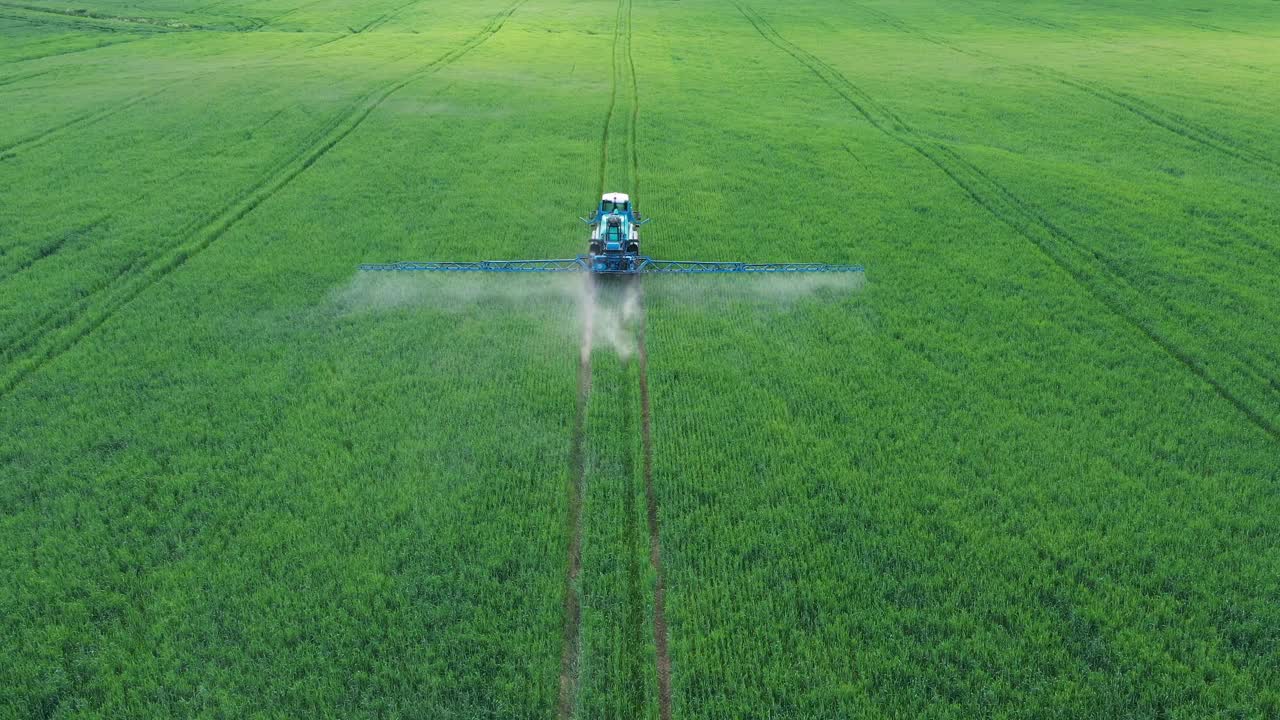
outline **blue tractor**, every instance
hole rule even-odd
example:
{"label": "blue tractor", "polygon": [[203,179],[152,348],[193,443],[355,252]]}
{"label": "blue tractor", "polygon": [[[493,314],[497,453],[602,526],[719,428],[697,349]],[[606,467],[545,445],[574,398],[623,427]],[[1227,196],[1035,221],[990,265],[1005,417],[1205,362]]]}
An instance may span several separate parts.
{"label": "blue tractor", "polygon": [[589,246],[588,265],[591,272],[605,274],[636,274],[641,260],[639,227],[649,221],[641,219],[639,213],[633,210],[629,196],[622,193],[608,193],[603,196],[598,208],[591,218],[580,218],[592,228]]}
{"label": "blue tractor", "polygon": [[757,263],[702,261],[673,261],[657,260],[640,254],[639,227],[649,221],[640,217],[627,193],[604,193],[596,212],[589,218],[581,218],[592,230],[587,254],[565,259],[399,262],[361,265],[360,270],[368,271],[526,272],[588,272],[600,275],[743,273],[775,273],[864,272],[862,265],[839,265],[820,263]]}

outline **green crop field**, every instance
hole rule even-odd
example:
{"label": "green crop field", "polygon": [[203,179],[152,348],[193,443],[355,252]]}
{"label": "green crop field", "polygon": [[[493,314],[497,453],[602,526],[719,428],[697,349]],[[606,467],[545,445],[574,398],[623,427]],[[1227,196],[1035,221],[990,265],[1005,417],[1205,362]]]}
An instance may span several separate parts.
{"label": "green crop field", "polygon": [[[1272,0],[860,0],[472,0],[0,0],[0,718],[1280,718],[1280,4]],[[861,276],[653,276],[627,283],[592,283],[579,276],[357,273],[365,262],[571,257],[586,250],[586,215],[605,191],[629,192],[647,217],[643,251],[657,258],[866,264]]]}

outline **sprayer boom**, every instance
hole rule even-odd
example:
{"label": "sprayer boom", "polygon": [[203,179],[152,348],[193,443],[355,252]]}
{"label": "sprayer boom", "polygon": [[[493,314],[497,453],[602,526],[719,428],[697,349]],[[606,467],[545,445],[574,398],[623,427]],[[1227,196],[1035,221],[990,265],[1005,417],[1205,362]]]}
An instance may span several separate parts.
{"label": "sprayer boom", "polygon": [[547,260],[498,260],[467,262],[403,262],[380,264],[365,264],[358,266],[361,271],[493,272],[594,272],[602,274],[687,274],[732,273],[810,273],[865,272],[863,265],[840,265],[816,263],[763,263],[755,264],[736,262],[654,260],[646,256],[632,256],[631,261],[635,265],[616,270],[593,270],[591,255],[581,255],[574,258]]}
{"label": "sprayer boom", "polygon": [[565,259],[521,260],[491,260],[468,262],[403,262],[360,265],[361,271],[486,272],[526,273],[535,272],[588,272],[602,275],[770,273],[864,273],[864,266],[817,263],[757,263],[702,261],[677,261],[657,260],[640,254],[639,227],[650,221],[634,211],[629,195],[619,193],[605,193],[597,209],[590,218],[579,218],[592,229],[587,254]]}

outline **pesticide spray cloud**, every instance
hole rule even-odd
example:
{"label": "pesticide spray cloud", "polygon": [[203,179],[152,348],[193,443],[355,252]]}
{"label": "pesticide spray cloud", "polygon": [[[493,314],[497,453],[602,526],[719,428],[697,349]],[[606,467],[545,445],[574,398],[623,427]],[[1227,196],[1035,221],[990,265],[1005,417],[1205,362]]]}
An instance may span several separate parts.
{"label": "pesticide spray cloud", "polygon": [[345,287],[335,292],[332,300],[341,315],[354,315],[422,309],[437,313],[476,316],[491,313],[521,314],[544,323],[536,330],[563,336],[567,342],[578,341],[582,361],[587,364],[594,350],[608,349],[625,361],[638,351],[638,331],[643,313],[641,282],[650,283],[649,293],[657,298],[667,297],[679,302],[711,308],[722,302],[739,308],[744,301],[768,311],[786,310],[803,299],[838,299],[863,286],[861,274],[831,274],[725,277],[598,278],[588,273],[533,275],[507,274],[470,274],[360,273]]}
{"label": "pesticide spray cloud", "polygon": [[702,277],[694,276],[668,276],[654,279],[649,291],[651,295],[676,299],[682,302],[710,306],[718,302],[748,303],[785,310],[797,302],[808,300],[834,300],[845,297],[863,287],[866,281],[861,273],[798,273],[794,274],[770,274]]}
{"label": "pesticide spray cloud", "polygon": [[540,308],[573,302],[577,296],[577,277],[563,275],[524,276],[472,274],[438,274],[403,272],[376,273],[363,271],[334,295],[334,302],[345,315],[419,308],[425,308],[448,313],[468,313],[491,309]]}
{"label": "pesticide spray cloud", "polygon": [[591,275],[583,275],[579,302],[582,332],[581,353],[583,362],[588,361],[591,353],[596,347],[606,347],[612,350],[623,360],[628,360],[638,348],[637,330],[642,311],[639,278],[626,278],[618,284],[597,282]]}
{"label": "pesticide spray cloud", "polygon": [[624,360],[635,354],[638,346],[637,329],[642,310],[639,278],[632,278],[619,282],[601,282],[589,274],[515,275],[384,273],[360,273],[347,285],[334,293],[332,301],[341,315],[356,315],[423,310],[444,314],[473,316],[494,313],[519,314],[544,321],[540,330],[578,340],[582,361],[587,362],[594,349],[609,349]]}

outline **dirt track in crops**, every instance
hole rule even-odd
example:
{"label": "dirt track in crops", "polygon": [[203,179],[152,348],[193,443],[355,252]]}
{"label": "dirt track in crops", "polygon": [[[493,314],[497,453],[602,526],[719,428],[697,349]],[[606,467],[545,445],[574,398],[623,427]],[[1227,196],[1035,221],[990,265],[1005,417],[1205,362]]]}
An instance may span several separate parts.
{"label": "dirt track in crops", "polygon": [[588,297],[581,310],[584,314],[577,383],[576,411],[571,442],[569,478],[569,541],[564,604],[565,620],[560,684],[559,717],[566,720],[572,717],[577,690],[580,653],[581,600],[578,590],[578,583],[581,570],[582,520],[581,516],[586,467],[585,460],[585,428],[591,389],[591,338],[594,309],[594,298],[588,290]]}
{"label": "dirt track in crops", "polygon": [[[647,515],[650,540],[650,560],[657,578],[654,599],[654,631],[659,692],[659,711],[661,720],[670,720],[672,715],[671,704],[671,665],[668,644],[668,630],[665,615],[665,599],[666,585],[662,565],[658,503],[653,478],[653,448],[651,428],[651,408],[647,374],[648,362],[645,335],[645,316],[642,310],[638,334],[639,379],[642,417],[643,472],[647,505]],[[643,289],[641,289],[641,305],[643,308]]]}

